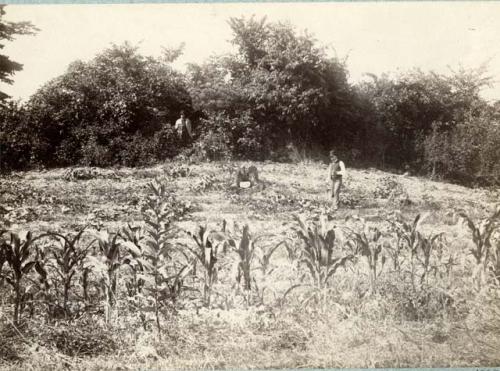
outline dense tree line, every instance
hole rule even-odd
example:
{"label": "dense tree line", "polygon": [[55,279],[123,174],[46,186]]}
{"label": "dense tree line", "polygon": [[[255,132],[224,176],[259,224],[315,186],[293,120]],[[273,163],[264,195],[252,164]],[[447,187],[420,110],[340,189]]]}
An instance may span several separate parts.
{"label": "dense tree line", "polygon": [[[234,53],[215,56],[200,64],[190,64],[185,74],[174,70],[170,63],[181,54],[181,49],[166,50],[162,58],[143,57],[131,44],[114,45],[88,62],[74,61],[64,74],[46,83],[24,104],[6,101],[0,112],[1,170],[20,169],[32,166],[65,166],[78,164],[104,166],[145,164],[174,157],[180,153],[209,159],[232,158],[289,160],[290,147],[311,157],[319,158],[333,147],[351,164],[366,165],[397,169],[411,168],[418,172],[469,183],[480,182],[491,183],[500,180],[500,106],[488,104],[480,95],[480,91],[489,81],[483,70],[459,71],[449,76],[415,70],[398,76],[373,76],[355,85],[349,83],[346,62],[330,56],[310,34],[298,32],[288,23],[275,23],[253,18],[233,18],[228,21],[233,34]],[[172,126],[182,109],[195,124],[195,139],[188,148],[181,148]]]}

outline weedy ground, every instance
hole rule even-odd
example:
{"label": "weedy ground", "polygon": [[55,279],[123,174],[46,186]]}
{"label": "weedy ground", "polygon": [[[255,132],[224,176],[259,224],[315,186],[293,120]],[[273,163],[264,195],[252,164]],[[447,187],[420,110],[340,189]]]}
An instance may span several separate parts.
{"label": "weedy ground", "polygon": [[[92,370],[115,369],[176,369],[374,367],[448,367],[500,365],[500,304],[497,290],[474,294],[471,281],[464,278],[471,245],[470,232],[457,219],[455,211],[463,210],[472,218],[478,219],[489,215],[500,198],[497,190],[472,189],[416,177],[405,177],[376,170],[350,170],[342,192],[343,207],[337,211],[330,210],[325,166],[321,164],[293,164],[255,163],[264,187],[239,191],[231,188],[232,172],[239,162],[191,164],[170,163],[142,169],[125,168],[95,172],[89,180],[67,177],[67,169],[23,172],[0,178],[2,217],[11,230],[27,229],[37,233],[52,230],[75,230],[89,223],[93,228],[112,230],[142,222],[141,206],[149,183],[158,177],[176,197],[181,210],[175,224],[180,230],[193,231],[201,224],[220,229],[225,219],[227,224],[248,224],[252,235],[266,235],[268,246],[289,240],[289,250],[279,246],[269,262],[270,274],[261,274],[255,267],[252,300],[234,288],[234,272],[230,255],[219,258],[219,283],[214,283],[211,307],[206,308],[194,299],[165,317],[161,339],[137,314],[117,309],[110,324],[105,325],[101,316],[76,318],[72,326],[62,322],[46,324],[33,320],[26,323],[32,330],[18,329],[9,325],[9,306],[4,302],[1,307],[4,341],[0,341],[0,367],[6,369],[79,369]],[[454,279],[465,284],[445,287],[454,304],[425,304],[423,312],[417,312],[418,308],[399,301],[404,290],[387,270],[379,274],[378,283],[381,293],[370,293],[368,274],[362,261],[340,268],[330,281],[329,295],[308,300],[308,289],[299,287],[288,294],[288,290],[304,281],[304,270],[292,254],[299,242],[291,233],[296,226],[293,215],[301,215],[314,221],[324,214],[332,225],[339,228],[354,228],[357,216],[384,232],[390,228],[389,220],[396,214],[411,222],[418,214],[429,214],[419,229],[426,235],[444,233],[448,249],[454,253],[457,270]],[[180,232],[178,243],[190,243],[189,235]],[[96,328],[94,338],[84,331],[78,333],[78,328]],[[337,239],[347,238],[340,233]]]}

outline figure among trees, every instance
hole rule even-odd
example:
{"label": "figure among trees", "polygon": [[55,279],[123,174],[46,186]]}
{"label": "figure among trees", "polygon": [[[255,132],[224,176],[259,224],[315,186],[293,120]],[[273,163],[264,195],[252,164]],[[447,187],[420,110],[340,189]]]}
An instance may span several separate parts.
{"label": "figure among trees", "polygon": [[175,129],[181,146],[184,146],[188,144],[193,138],[191,121],[185,116],[185,112],[181,110],[180,114],[180,118],[176,121],[175,125]]}

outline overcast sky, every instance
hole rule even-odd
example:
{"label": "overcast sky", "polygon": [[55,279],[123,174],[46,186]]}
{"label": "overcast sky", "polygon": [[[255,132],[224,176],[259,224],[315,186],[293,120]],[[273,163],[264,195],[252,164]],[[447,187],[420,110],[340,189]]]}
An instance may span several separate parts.
{"label": "overcast sky", "polygon": [[[229,51],[231,34],[227,21],[230,16],[265,16],[272,21],[289,21],[300,30],[306,29],[316,37],[320,43],[330,46],[330,52],[342,58],[346,57],[351,82],[359,81],[365,73],[401,72],[415,67],[445,73],[460,67],[475,68],[487,63],[491,76],[500,81],[500,2],[367,2],[359,3],[327,3],[158,4],[106,5],[7,5],[5,20],[16,21],[29,20],[41,30],[36,36],[22,36],[7,44],[3,52],[24,65],[24,70],[15,75],[13,86],[0,84],[0,89],[16,98],[26,99],[48,80],[63,73],[70,62],[79,59],[88,60],[111,44],[129,41],[140,46],[141,54],[158,56],[162,46],[175,46],[185,41],[184,55],[175,63],[182,70],[187,62],[201,62],[210,55]],[[500,84],[496,83],[493,87],[484,91],[483,95],[488,99],[500,99]]]}

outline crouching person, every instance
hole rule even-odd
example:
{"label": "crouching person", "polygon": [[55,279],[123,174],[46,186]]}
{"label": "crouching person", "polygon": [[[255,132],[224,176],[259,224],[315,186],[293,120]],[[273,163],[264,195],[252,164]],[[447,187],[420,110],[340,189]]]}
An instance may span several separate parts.
{"label": "crouching person", "polygon": [[245,166],[241,166],[236,173],[235,182],[236,187],[240,188],[242,182],[249,182],[249,186],[252,187],[256,186],[259,182],[258,173],[257,169],[255,166],[251,166],[248,168]]}
{"label": "crouching person", "polygon": [[340,193],[342,185],[342,180],[346,178],[346,173],[345,164],[337,158],[334,151],[330,151],[330,164],[328,170],[328,181],[331,185],[331,191],[330,195],[332,199],[332,206],[335,211],[339,208],[340,200]]}

